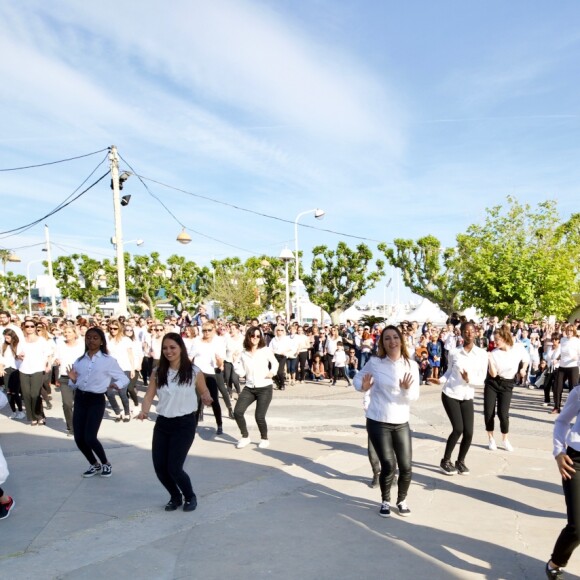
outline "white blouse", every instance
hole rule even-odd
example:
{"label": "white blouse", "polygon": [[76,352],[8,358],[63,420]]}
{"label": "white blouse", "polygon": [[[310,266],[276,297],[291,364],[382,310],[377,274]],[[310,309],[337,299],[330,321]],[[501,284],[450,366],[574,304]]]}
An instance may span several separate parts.
{"label": "white blouse", "polygon": [[129,352],[133,352],[132,340],[124,335],[119,341],[114,339],[108,338],[107,343],[107,349],[109,354],[116,359],[119,365],[124,372],[129,372],[134,370],[129,357]]}
{"label": "white blouse", "polygon": [[19,370],[25,374],[33,374],[39,372],[44,372],[52,350],[51,346],[48,341],[39,336],[35,342],[28,342],[24,340],[19,343],[22,353],[24,357]]}
{"label": "white blouse", "polygon": [[[569,394],[565,405],[560,413],[555,420],[553,436],[553,453],[554,457],[561,453],[566,451],[566,447],[569,446],[577,451],[580,451],[580,386],[576,386]],[[574,425],[570,425],[574,420]]]}
{"label": "white blouse", "polygon": [[197,366],[192,365],[193,375],[190,383],[182,384],[178,384],[178,371],[168,368],[167,384],[162,387],[158,386],[157,391],[158,403],[156,407],[157,414],[167,418],[174,418],[194,413],[198,408],[197,392],[195,387],[196,377],[200,370]]}
{"label": "white blouse", "polygon": [[509,350],[505,351],[498,348],[494,349],[491,354],[496,366],[498,376],[504,379],[513,380],[518,370],[520,362],[525,364],[529,364],[529,355],[525,349],[521,344],[516,343]]}
{"label": "white blouse", "polygon": [[246,386],[252,388],[266,387],[272,385],[272,376],[277,372],[278,366],[278,362],[272,350],[266,346],[257,350],[252,353],[246,350],[242,351],[241,359],[246,375]]}
{"label": "white blouse", "polygon": [[[483,385],[486,377],[488,365],[488,355],[486,351],[474,345],[468,353],[464,348],[455,349],[450,352],[448,368],[444,375],[440,378],[440,382],[443,386],[443,393],[448,397],[459,400],[472,400],[474,397],[474,387]],[[467,372],[469,383],[466,383],[461,375],[462,370]]]}
{"label": "white blouse", "polygon": [[[355,376],[353,382],[355,388],[361,392],[364,375],[370,374],[374,380],[370,402],[366,414],[367,418],[377,421],[394,424],[402,424],[408,422],[410,414],[410,402],[419,398],[419,372],[417,363],[411,360],[407,362],[403,357],[393,362],[388,356],[382,359],[374,355]],[[405,373],[410,373],[412,377],[412,383],[409,389],[400,389],[400,383]]]}
{"label": "white blouse", "polygon": [[565,337],[561,339],[560,354],[560,368],[572,368],[580,365],[580,339],[576,337],[569,338]]}

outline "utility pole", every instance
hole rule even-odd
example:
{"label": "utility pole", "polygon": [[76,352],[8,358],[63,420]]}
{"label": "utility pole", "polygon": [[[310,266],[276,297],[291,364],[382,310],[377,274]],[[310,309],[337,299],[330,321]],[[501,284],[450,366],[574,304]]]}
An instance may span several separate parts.
{"label": "utility pole", "polygon": [[118,287],[119,315],[127,315],[127,302],[125,272],[124,251],[122,234],[121,213],[120,196],[119,173],[119,160],[116,146],[112,145],[110,149],[109,157],[112,182],[115,229]]}
{"label": "utility pole", "polygon": [[[45,225],[45,238],[47,255],[49,282],[50,286],[51,298],[51,312],[52,316],[57,316],[56,300],[56,296],[55,281],[53,275],[53,270],[51,252],[51,248],[49,236],[49,229],[47,225]],[[31,309],[30,303],[28,308]]]}

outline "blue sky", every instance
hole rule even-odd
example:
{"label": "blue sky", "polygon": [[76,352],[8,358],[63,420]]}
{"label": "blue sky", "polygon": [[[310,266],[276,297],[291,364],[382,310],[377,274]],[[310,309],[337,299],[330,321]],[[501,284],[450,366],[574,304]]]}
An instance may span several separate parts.
{"label": "blue sky", "polygon": [[[533,204],[555,198],[564,217],[579,210],[577,189],[580,176],[580,56],[579,5],[575,0],[553,4],[526,1],[416,2],[399,3],[368,0],[211,0],[189,0],[91,3],[30,1],[0,3],[0,76],[0,166],[6,168],[56,160],[98,150],[113,144],[138,173],[179,188],[292,221],[302,211],[321,206],[328,214],[321,223],[306,215],[300,222],[381,241],[435,234],[447,246],[471,223],[482,220],[485,208],[503,203],[508,194]],[[235,254],[246,259],[252,252],[277,255],[286,244],[293,248],[294,226],[242,212],[149,183],[150,188],[186,226],[223,242],[219,243],[191,232],[193,243],[183,247],[174,241],[181,228],[133,177],[122,191],[133,196],[123,213],[124,240],[145,239],[145,246],[126,245],[130,252],[182,253],[200,264]],[[78,187],[105,154],[41,169],[0,173],[3,231],[40,218]],[[112,195],[106,179],[79,200],[48,220],[55,254],[82,250],[96,257],[114,256],[109,240],[113,232]],[[39,246],[23,247],[43,242],[41,224],[15,237],[0,236],[0,247],[15,249],[23,261],[11,269],[25,274],[27,262],[44,258]],[[301,228],[298,237],[308,265],[310,249],[316,244],[357,243],[339,235]],[[369,297],[382,300],[381,284]],[[37,263],[30,272],[41,273]]]}

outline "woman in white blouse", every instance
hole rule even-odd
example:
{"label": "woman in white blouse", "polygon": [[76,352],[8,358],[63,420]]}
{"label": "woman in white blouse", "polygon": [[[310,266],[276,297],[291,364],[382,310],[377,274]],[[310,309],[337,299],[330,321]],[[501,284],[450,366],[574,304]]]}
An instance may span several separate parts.
{"label": "woman in white blouse", "polygon": [[22,400],[18,370],[20,366],[21,360],[19,356],[21,352],[20,341],[19,335],[12,328],[6,328],[3,332],[4,343],[0,346],[0,376],[3,377],[9,404],[12,411],[11,419],[23,419],[26,415],[22,409]]}
{"label": "woman in white blouse", "polygon": [[568,380],[568,386],[570,390],[579,383],[580,348],[580,340],[576,335],[576,326],[572,324],[567,324],[564,329],[564,335],[561,339],[559,361],[559,366],[555,376],[554,391],[554,408],[551,413],[555,414],[560,412],[564,382]]}
{"label": "woman in white blouse", "polygon": [[371,400],[366,412],[368,435],[377,453],[381,465],[380,484],[382,502],[379,513],[380,517],[390,517],[390,491],[397,464],[399,468],[397,507],[399,515],[408,516],[410,512],[406,499],[412,476],[412,448],[409,424],[410,402],[419,398],[419,372],[417,363],[410,359],[402,333],[396,326],[386,326],[380,335],[377,347],[377,356],[372,356],[354,379],[354,385],[357,390],[365,392],[372,388]]}
{"label": "woman in white blouse", "polygon": [[[114,319],[109,322],[107,340],[107,347],[109,355],[116,359],[119,365],[130,381],[135,377],[134,353],[131,339],[124,335],[124,324],[118,320]],[[116,422],[122,421],[129,422],[131,417],[129,400],[128,395],[128,387],[120,389],[109,389],[106,394],[108,400],[116,416]],[[122,414],[116,399],[116,394],[119,394],[123,407],[124,415]]]}
{"label": "woman in white blouse", "polygon": [[245,370],[246,384],[238,399],[234,411],[234,417],[241,432],[241,437],[236,446],[239,449],[244,448],[251,442],[244,414],[247,409],[252,403],[256,402],[255,419],[260,432],[261,440],[258,447],[262,449],[269,447],[268,433],[266,419],[266,414],[272,399],[273,389],[273,377],[278,367],[278,361],[272,350],[266,346],[263,335],[259,328],[251,327],[246,331],[243,345],[244,349],[241,356],[241,360]]}
{"label": "woman in white blouse", "polygon": [[47,340],[36,334],[36,325],[33,320],[28,319],[23,323],[24,339],[21,343],[21,351],[20,356],[22,361],[19,369],[21,390],[27,419],[32,426],[45,424],[45,420],[40,395],[45,373],[51,372],[51,347]]}
{"label": "woman in white blouse", "polygon": [[165,511],[174,511],[183,504],[183,511],[194,511],[197,506],[197,499],[192,487],[190,478],[183,468],[186,458],[195,436],[197,423],[198,395],[204,405],[211,405],[212,399],[206,385],[203,373],[189,359],[186,346],[178,333],[168,333],[164,337],[158,366],[153,372],[138,418],[142,420],[147,417],[154,398],[158,396],[157,417],[153,433],[152,450],[153,464],[158,479],[170,494],[170,500],[165,506]]}
{"label": "woman in white blouse", "polygon": [[494,332],[494,342],[496,347],[489,355],[489,364],[488,373],[484,385],[484,413],[485,427],[489,438],[488,450],[497,450],[497,445],[494,438],[494,423],[497,405],[497,414],[499,419],[503,442],[503,448],[510,452],[514,450],[508,438],[509,428],[509,412],[516,376],[519,372],[522,379],[526,378],[529,361],[529,355],[521,344],[514,344],[513,337],[508,325],[504,325]]}
{"label": "woman in white blouse", "polygon": [[566,566],[573,552],[580,543],[580,386],[575,386],[571,392],[563,409],[556,419],[554,427],[553,440],[553,453],[561,476],[567,509],[567,524],[561,532],[556,542],[550,559],[546,565],[545,570],[548,578],[563,578],[560,568]]}

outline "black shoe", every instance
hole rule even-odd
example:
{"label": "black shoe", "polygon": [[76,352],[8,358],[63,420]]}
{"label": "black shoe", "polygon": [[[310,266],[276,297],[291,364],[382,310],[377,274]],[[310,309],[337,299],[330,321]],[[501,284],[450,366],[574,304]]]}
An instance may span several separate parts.
{"label": "black shoe", "polygon": [[230,409],[229,412],[229,419],[235,420],[233,419],[235,419],[234,414],[232,409]]}
{"label": "black shoe", "polygon": [[381,505],[381,507],[379,513],[380,516],[386,518],[390,517],[390,506],[388,501],[383,501]]}
{"label": "black shoe", "polygon": [[397,503],[397,507],[399,515],[406,517],[410,515],[411,511],[408,506],[405,500],[402,501]]}
{"label": "black shoe", "polygon": [[218,426],[216,431],[216,435],[222,435],[223,433],[223,429],[221,425],[219,426]]}
{"label": "black shoe", "polygon": [[563,573],[562,569],[558,568],[559,569],[550,569],[549,567],[549,563],[546,563],[545,568],[545,570],[547,578],[552,579],[556,579],[563,578]]}
{"label": "black shoe", "polygon": [[184,503],[183,507],[183,511],[188,512],[190,512],[195,510],[197,506],[197,500],[195,496],[190,500],[186,500]]}
{"label": "black shoe", "polygon": [[285,386],[282,386],[278,389],[282,391],[285,390]]}
{"label": "black shoe", "polygon": [[440,468],[441,472],[449,476],[451,476],[457,474],[458,470],[454,467],[450,460],[442,459],[440,464]]}
{"label": "black shoe", "polygon": [[374,474],[371,482],[369,485],[369,487],[373,488],[377,488],[379,485],[379,474]]}
{"label": "black shoe", "polygon": [[89,469],[82,474],[82,477],[87,478],[93,477],[94,476],[100,473],[102,468],[100,464],[94,464],[96,465],[91,465]]}
{"label": "black shoe", "polygon": [[165,511],[173,511],[177,510],[177,508],[181,506],[183,502],[181,497],[177,498],[172,498],[164,507]]}
{"label": "black shoe", "polygon": [[460,475],[469,475],[470,471],[463,461],[456,461],[455,466],[455,467],[457,471]]}

